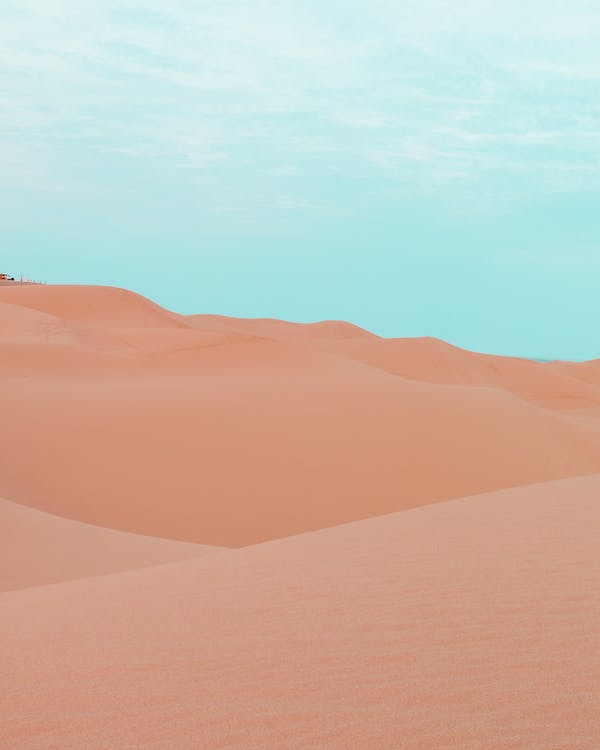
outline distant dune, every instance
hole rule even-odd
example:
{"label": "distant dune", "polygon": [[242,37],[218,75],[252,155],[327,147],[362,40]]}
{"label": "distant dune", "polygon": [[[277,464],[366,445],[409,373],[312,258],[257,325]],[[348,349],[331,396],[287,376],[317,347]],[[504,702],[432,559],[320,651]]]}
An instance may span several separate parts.
{"label": "distant dune", "polygon": [[33,286],[0,290],[3,335],[0,341],[0,371],[3,375],[3,428],[0,434],[0,492],[9,499],[77,520],[132,532],[219,546],[240,546],[484,491],[600,471],[600,431],[595,423],[579,420],[572,410],[600,405],[600,387],[552,365],[469,353],[435,340],[385,340],[339,322],[307,327],[279,322],[177,316],[130,292],[106,288]]}
{"label": "distant dune", "polygon": [[0,747],[11,748],[412,748],[434,749],[570,748],[596,750],[600,733],[599,664],[593,650],[599,631],[600,363],[539,362],[470,352],[435,339],[384,339],[342,320],[305,324],[266,319],[243,320],[211,315],[179,316],[127,290],[84,286],[7,285],[0,290],[0,633]]}

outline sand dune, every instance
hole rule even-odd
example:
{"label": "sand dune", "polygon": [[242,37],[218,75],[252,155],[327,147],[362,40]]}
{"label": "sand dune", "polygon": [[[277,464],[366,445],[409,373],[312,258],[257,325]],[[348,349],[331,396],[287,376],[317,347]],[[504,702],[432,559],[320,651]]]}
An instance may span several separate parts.
{"label": "sand dune", "polygon": [[[57,316],[25,306],[4,301],[0,301],[0,319],[2,326],[0,330],[2,336],[29,335],[38,336],[66,328],[66,324]],[[0,291],[0,300],[3,297]]]}
{"label": "sand dune", "polygon": [[[482,354],[468,351],[434,338],[383,339],[354,326],[339,327],[340,335],[335,335],[335,328],[325,327],[318,329],[325,333],[331,330],[331,335],[313,335],[316,324],[304,325],[287,323],[283,321],[241,320],[198,315],[189,318],[199,328],[249,332],[255,335],[266,335],[285,340],[303,341],[317,348],[366,363],[393,374],[417,381],[441,384],[498,387],[524,398],[551,408],[571,408],[600,404],[600,392],[596,386],[600,386],[600,367],[593,363],[567,363],[555,362],[543,363],[531,360]],[[578,381],[587,380],[589,385]]]}
{"label": "sand dune", "polygon": [[183,325],[179,316],[164,309],[143,297],[127,290],[108,287],[85,286],[37,285],[14,285],[0,288],[0,301],[13,304],[50,314],[69,321],[89,324],[114,325],[121,327],[179,327]]}
{"label": "sand dune", "polygon": [[238,546],[485,490],[600,470],[600,435],[594,425],[574,421],[534,407],[501,390],[440,386],[407,381],[356,363],[278,343],[262,342],[211,347],[156,358],[143,375],[73,375],[12,378],[5,380],[2,430],[0,434],[0,487],[5,497],[61,515],[108,527],[214,545]]}
{"label": "sand dune", "polygon": [[600,386],[600,360],[593,360],[588,362],[551,362],[550,366],[559,371],[573,378],[579,379],[594,386]]}
{"label": "sand dune", "polygon": [[0,492],[9,499],[79,521],[132,532],[218,546],[240,546],[484,491],[600,471],[600,422],[572,414],[572,408],[596,409],[600,392],[594,385],[539,363],[473,354],[436,341],[386,340],[338,322],[306,327],[280,322],[177,316],[132,293],[103,288],[31,286],[0,289],[0,372],[3,377],[3,428],[0,432]]}
{"label": "sand dune", "polygon": [[212,552],[215,548],[135,535],[80,523],[50,515],[0,498],[0,592],[9,590],[110,573],[196,557]]}
{"label": "sand dune", "polygon": [[473,353],[435,339],[386,339],[388,340],[344,341],[335,343],[336,351],[403,377],[425,382],[500,388],[526,400],[551,409],[586,407],[600,405],[600,391],[591,384],[582,383],[576,373],[577,365],[572,372],[556,363],[542,363],[530,360]]}
{"label": "sand dune", "polygon": [[264,336],[294,340],[327,340],[380,339],[366,330],[345,321],[321,321],[314,323],[296,323],[275,319],[238,319],[225,316],[205,315],[191,315],[185,317],[185,321],[191,326],[201,329],[230,330],[249,333],[258,336]]}
{"label": "sand dune", "polygon": [[0,747],[15,748],[347,748],[467,750],[551,749],[596,750],[600,733],[600,662],[594,653],[600,627],[600,555],[600,363],[533,362],[469,352],[434,339],[385,339],[339,320],[305,324],[172,313],[133,293],[106,287],[1,286],[0,291],[0,496],[0,581]]}
{"label": "sand dune", "polygon": [[600,558],[596,545],[600,528],[600,476],[521,488],[422,508],[178,564],[4,594],[0,598],[0,662],[2,671],[1,730],[7,747],[32,748],[316,748],[463,749],[566,748],[597,750],[600,731],[600,663],[595,650],[600,622]]}

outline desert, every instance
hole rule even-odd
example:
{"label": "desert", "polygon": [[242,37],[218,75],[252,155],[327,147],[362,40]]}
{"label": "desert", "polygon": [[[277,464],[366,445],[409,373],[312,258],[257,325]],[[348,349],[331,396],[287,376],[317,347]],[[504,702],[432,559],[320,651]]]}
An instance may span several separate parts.
{"label": "desert", "polygon": [[0,435],[0,611],[2,682],[0,736],[6,748],[349,748],[596,748],[600,729],[597,690],[600,668],[595,651],[599,623],[595,592],[600,584],[597,537],[600,526],[600,363],[544,362],[474,353],[434,339],[388,339],[339,321],[305,325],[275,320],[175,314],[132,292],[110,287],[8,284],[0,288],[0,378],[3,402]]}
{"label": "desert", "polygon": [[600,252],[600,105],[600,3],[580,0],[301,0],[85,0],[5,0],[0,8],[0,750],[600,750]]}

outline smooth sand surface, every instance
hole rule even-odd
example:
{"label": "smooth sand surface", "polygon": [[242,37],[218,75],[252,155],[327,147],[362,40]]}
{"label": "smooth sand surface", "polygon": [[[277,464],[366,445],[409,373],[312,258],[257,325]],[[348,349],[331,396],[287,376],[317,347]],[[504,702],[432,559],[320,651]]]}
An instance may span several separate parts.
{"label": "smooth sand surface", "polygon": [[0,663],[4,674],[1,713],[6,746],[21,748],[255,748],[524,749],[570,748],[596,750],[600,733],[600,659],[598,655],[600,563],[600,477],[588,477],[516,489],[426,507],[179,564],[4,594],[0,599]]}
{"label": "smooth sand surface", "polygon": [[600,733],[600,658],[596,655],[600,634],[600,363],[539,362],[473,353],[434,339],[384,339],[341,320],[306,324],[172,313],[131,292],[112,288],[8,285],[0,287],[0,589],[0,748],[42,750],[70,748],[320,748],[597,750]]}
{"label": "smooth sand surface", "polygon": [[168,328],[181,326],[180,317],[164,309],[147,299],[127,290],[108,287],[85,286],[35,285],[11,285],[0,290],[0,301],[40,311],[73,322],[104,325],[113,325],[119,327],[164,327]]}
{"label": "smooth sand surface", "polygon": [[0,439],[0,493],[8,499],[80,521],[143,534],[219,546],[241,546],[479,492],[600,471],[600,428],[596,422],[573,417],[572,410],[600,405],[600,387],[539,363],[473,354],[433,340],[385,340],[341,322],[307,326],[270,321],[238,321],[210,316],[177,316],[132,293],[105,288],[32,286],[0,289],[0,373],[4,393]]}
{"label": "smooth sand surface", "polygon": [[0,498],[0,591],[15,589],[73,579],[99,575],[197,557],[216,550],[210,547],[136,535],[102,528],[47,514]]}

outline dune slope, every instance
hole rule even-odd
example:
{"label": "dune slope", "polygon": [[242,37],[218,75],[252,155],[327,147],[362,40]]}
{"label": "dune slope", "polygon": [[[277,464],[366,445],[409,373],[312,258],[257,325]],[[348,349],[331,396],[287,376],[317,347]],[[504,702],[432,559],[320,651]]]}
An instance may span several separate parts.
{"label": "dune slope", "polygon": [[31,748],[195,748],[401,748],[481,750],[568,748],[596,750],[600,731],[600,662],[595,648],[600,620],[598,535],[600,531],[600,476],[561,481],[458,500],[190,561],[133,572],[2,594],[0,598],[0,667],[2,671],[1,732],[8,747]]}
{"label": "dune slope", "polygon": [[111,325],[135,327],[158,327],[171,328],[184,326],[179,316],[168,311],[140,295],[123,289],[108,287],[69,285],[13,285],[0,289],[0,301],[32,309],[74,322],[85,323],[91,325]]}
{"label": "dune slope", "polygon": [[570,421],[533,406],[501,390],[439,386],[408,381],[356,363],[267,341],[249,344],[201,348],[159,365],[161,370],[127,377],[70,376],[14,378],[6,382],[0,445],[0,488],[6,497],[60,515],[107,527],[213,545],[239,546],[485,490],[600,470],[600,435],[594,425]]}
{"label": "dune slope", "polygon": [[212,552],[215,548],[163,539],[147,537],[97,527],[61,518],[5,500],[0,499],[0,591],[15,589],[111,573],[197,557]]}
{"label": "dune slope", "polygon": [[186,318],[198,329],[243,332],[268,336],[280,340],[291,340],[374,366],[387,372],[417,381],[451,385],[485,386],[501,388],[533,402],[552,408],[571,408],[600,405],[598,367],[594,368],[595,378],[586,385],[584,372],[593,367],[593,363],[536,362],[532,360],[483,354],[465,350],[434,338],[382,338],[350,325],[325,323],[321,324],[295,324],[278,321],[251,320],[197,315]]}
{"label": "dune slope", "polygon": [[479,492],[600,471],[600,420],[571,414],[574,407],[596,415],[600,390],[592,383],[538,363],[472,354],[438,342],[384,340],[349,325],[333,323],[304,327],[279,321],[233,321],[229,319],[179,316],[123,290],[82,287],[29,287],[0,289],[0,374],[3,388],[2,425],[0,432],[0,493],[11,500],[79,521],[132,532],[218,546],[241,546]]}

